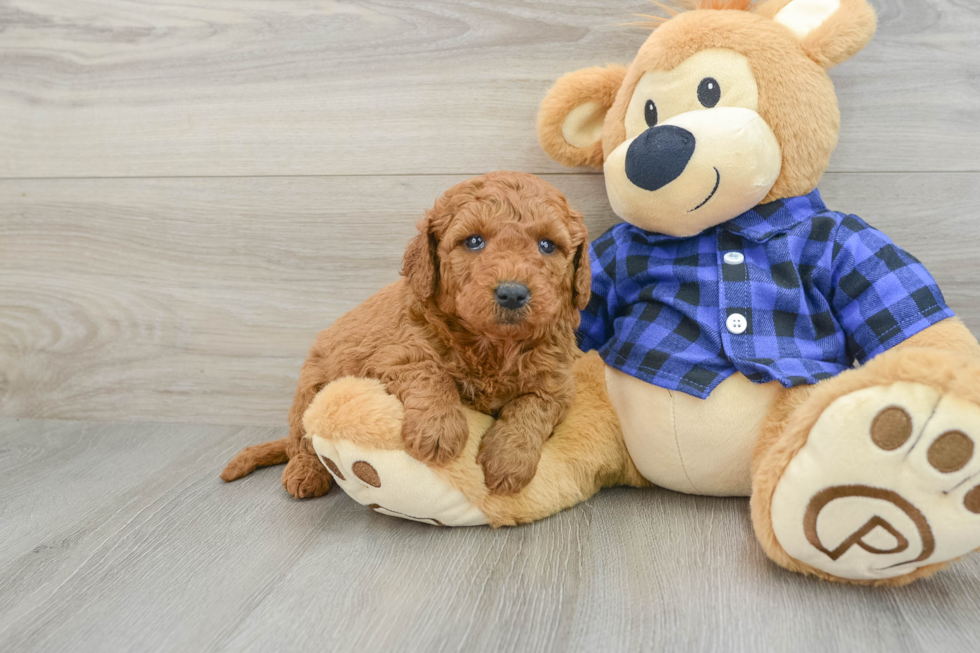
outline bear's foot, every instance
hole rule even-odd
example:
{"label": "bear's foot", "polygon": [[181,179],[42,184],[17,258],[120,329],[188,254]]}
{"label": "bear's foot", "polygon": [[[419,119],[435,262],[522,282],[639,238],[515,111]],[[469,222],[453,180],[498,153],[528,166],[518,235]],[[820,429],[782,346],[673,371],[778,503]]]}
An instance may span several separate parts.
{"label": "bear's foot", "polygon": [[340,487],[353,499],[379,513],[440,526],[468,526],[488,524],[486,516],[468,501],[464,495],[435,474],[429,467],[408,455],[405,451],[376,449],[371,449],[346,440],[333,440],[313,435],[312,442],[318,456]]}
{"label": "bear's foot", "polygon": [[[397,399],[387,394],[382,384],[374,379],[344,378],[329,384],[318,393],[304,417],[304,426],[319,460],[340,487],[357,502],[383,514],[440,526],[467,526],[488,524],[486,515],[432,468],[412,457],[405,450],[401,435],[403,408]],[[472,422],[481,422],[483,431],[487,427],[478,416],[468,416]]]}
{"label": "bear's foot", "polygon": [[868,582],[905,576],[911,580],[921,568],[951,561],[980,546],[980,406],[919,383],[897,382],[890,385],[865,388],[837,398],[820,414],[804,445],[787,465],[772,495],[771,522],[778,543],[790,557],[837,578]]}

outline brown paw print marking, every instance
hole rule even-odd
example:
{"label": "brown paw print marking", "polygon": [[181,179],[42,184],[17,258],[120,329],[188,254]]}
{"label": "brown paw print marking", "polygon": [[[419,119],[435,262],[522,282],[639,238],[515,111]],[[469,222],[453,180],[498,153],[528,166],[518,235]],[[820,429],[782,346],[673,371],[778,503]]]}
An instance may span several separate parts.
{"label": "brown paw print marking", "polygon": [[[855,545],[872,554],[886,554],[899,553],[907,549],[909,545],[908,539],[884,519],[875,515],[833,550],[828,549],[822,542],[817,531],[817,523],[820,512],[830,503],[839,499],[854,497],[861,497],[889,502],[904,512],[915,525],[922,543],[922,551],[916,559],[891,566],[926,560],[935,550],[935,538],[925,517],[917,508],[894,491],[862,485],[851,485],[847,486],[835,486],[825,489],[813,496],[807,508],[804,518],[804,533],[811,545],[835,561]],[[864,541],[864,537],[879,526],[896,538],[896,546],[888,550],[879,549]]]}
{"label": "brown paw print marking", "polygon": [[968,511],[976,514],[980,514],[980,484],[968,492],[967,493],[964,498],[964,504]]}
{"label": "brown paw print marking", "polygon": [[881,410],[873,420],[870,431],[873,442],[880,448],[887,451],[892,451],[902,446],[912,434],[912,421],[910,415],[902,407],[892,406]]}
{"label": "brown paw print marking", "polygon": [[[928,559],[935,550],[936,543],[931,528],[922,512],[896,492],[864,485],[846,485],[826,488],[812,497],[804,516],[804,533],[811,545],[835,561],[845,554],[851,547],[857,546],[872,554],[891,554],[903,552],[910,547],[908,538],[882,517],[875,515],[832,550],[827,548],[820,539],[817,529],[818,516],[827,505],[839,499],[860,497],[888,502],[902,511],[915,525],[922,544],[922,550],[916,558],[899,564],[915,563]],[[975,446],[971,438],[959,430],[949,430],[933,440],[927,451],[927,459],[930,465],[941,473],[952,473],[963,469],[972,458]],[[869,433],[876,446],[886,451],[898,450],[912,436],[913,426],[909,413],[903,407],[891,406],[881,410],[872,421]],[[866,536],[879,527],[895,538],[896,546],[887,550],[880,549],[865,541]],[[980,484],[964,495],[964,506],[973,513],[980,514]]]}
{"label": "brown paw print marking", "polygon": [[[824,551],[832,560],[836,560],[855,544],[866,551],[876,554],[884,554],[899,553],[907,549],[909,545],[908,539],[897,530],[888,522],[878,516],[874,516],[861,528],[856,531],[832,551]],[[896,545],[890,549],[880,549],[871,545],[864,541],[865,536],[879,527],[891,534],[896,540]]]}
{"label": "brown paw print marking", "polygon": [[320,458],[325,467],[336,477],[342,481],[346,480],[339,468],[331,459],[321,456]]}
{"label": "brown paw print marking", "polygon": [[930,464],[939,471],[945,473],[952,473],[960,470],[968,463],[972,456],[974,448],[974,443],[968,436],[960,431],[953,430],[942,434],[929,446],[927,457]]}
{"label": "brown paw print marking", "polygon": [[373,487],[378,488],[381,486],[380,476],[374,467],[365,461],[358,461],[353,464],[351,468],[354,474],[361,480]]}
{"label": "brown paw print marking", "polygon": [[[960,470],[971,460],[974,449],[974,442],[964,433],[957,430],[951,430],[939,436],[930,446],[927,452],[927,459],[934,468],[943,473],[952,473]],[[887,451],[894,451],[907,442],[912,433],[912,421],[907,411],[898,406],[890,406],[880,411],[873,421],[870,430],[872,440],[880,448]]]}

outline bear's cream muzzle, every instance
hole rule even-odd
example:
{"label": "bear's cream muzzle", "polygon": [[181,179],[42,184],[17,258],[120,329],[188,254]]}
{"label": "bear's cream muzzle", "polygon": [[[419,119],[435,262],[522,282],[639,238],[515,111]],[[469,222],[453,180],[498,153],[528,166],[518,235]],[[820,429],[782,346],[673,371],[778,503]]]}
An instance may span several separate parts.
{"label": "bear's cream muzzle", "polygon": [[767,194],[780,174],[782,160],[780,147],[772,130],[758,113],[749,109],[732,106],[683,113],[666,120],[619,145],[604,162],[607,191],[614,212],[624,220],[645,230],[675,236],[690,236],[735,217],[757,205]]}

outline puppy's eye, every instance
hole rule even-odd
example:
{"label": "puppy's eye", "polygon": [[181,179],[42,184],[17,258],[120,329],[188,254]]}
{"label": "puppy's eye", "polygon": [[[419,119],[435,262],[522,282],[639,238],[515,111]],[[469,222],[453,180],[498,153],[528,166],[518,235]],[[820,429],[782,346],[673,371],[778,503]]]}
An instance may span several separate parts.
{"label": "puppy's eye", "polygon": [[697,91],[698,99],[703,106],[707,108],[712,108],[719,102],[721,93],[720,86],[715,78],[707,77],[700,82]]}
{"label": "puppy's eye", "polygon": [[647,100],[645,107],[645,120],[648,127],[652,127],[656,125],[658,120],[658,114],[656,104],[651,100]]}
{"label": "puppy's eye", "polygon": [[556,247],[554,242],[546,239],[540,240],[538,245],[540,251],[544,254],[552,254],[555,250]]}
{"label": "puppy's eye", "polygon": [[472,235],[463,240],[464,244],[469,250],[473,251],[477,251],[482,250],[485,246],[485,242],[481,235]]}

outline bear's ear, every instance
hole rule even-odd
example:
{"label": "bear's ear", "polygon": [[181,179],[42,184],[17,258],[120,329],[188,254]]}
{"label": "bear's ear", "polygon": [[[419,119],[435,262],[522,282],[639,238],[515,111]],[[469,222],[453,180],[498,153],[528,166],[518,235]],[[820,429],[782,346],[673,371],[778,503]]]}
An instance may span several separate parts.
{"label": "bear's ear", "polygon": [[566,75],[559,79],[542,102],[538,115],[537,128],[539,142],[548,155],[557,162],[570,167],[588,165],[600,169],[603,163],[602,140],[603,125],[606,113],[613,104],[626,73],[626,67],[611,65],[606,67],[595,67],[583,69]]}
{"label": "bear's ear", "polygon": [[755,13],[768,17],[790,29],[797,38],[808,57],[825,68],[830,68],[852,57],[870,41],[875,32],[877,21],[875,11],[866,0],[770,0],[754,7]]}

